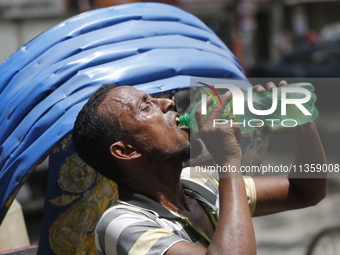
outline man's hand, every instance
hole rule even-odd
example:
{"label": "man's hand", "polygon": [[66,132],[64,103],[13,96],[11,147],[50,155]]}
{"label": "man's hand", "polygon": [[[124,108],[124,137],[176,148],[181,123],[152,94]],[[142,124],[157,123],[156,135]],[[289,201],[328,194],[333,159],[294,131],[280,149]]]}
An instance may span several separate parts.
{"label": "man's hand", "polygon": [[[230,91],[229,91],[221,96],[222,102],[222,106],[218,103],[213,107],[208,118],[200,113],[200,108],[196,114],[196,118],[199,128],[199,134],[206,147],[214,159],[217,164],[222,164],[230,161],[239,160],[241,161],[242,157],[242,152],[239,143],[241,136],[240,129],[238,125],[231,126],[230,124],[219,125],[215,125],[213,120],[219,119],[226,104],[231,100],[232,96]],[[208,102],[208,105],[211,104],[211,98]]]}
{"label": "man's hand", "polygon": [[[257,130],[264,134],[283,135],[293,135],[297,132],[295,131],[300,128],[299,126],[293,127],[288,127],[278,126],[272,127],[265,124],[265,125],[257,127]],[[261,85],[256,85],[253,87],[253,91],[257,93],[262,94],[268,91],[272,92],[273,88],[277,86],[272,82],[268,82],[265,86],[265,87]],[[281,80],[277,87],[280,87],[284,86],[288,84],[285,80]]]}
{"label": "man's hand", "polygon": [[232,178],[235,177],[243,177],[240,170],[242,154],[239,144],[240,135],[240,131],[238,127],[222,125],[214,126],[214,119],[220,119],[221,114],[224,107],[231,98],[231,93],[228,92],[222,96],[222,105],[217,104],[213,108],[207,120],[200,112],[196,112],[196,118],[199,128],[200,136],[210,153],[214,159],[215,163],[220,165],[221,167],[231,165],[237,169],[235,173],[226,173],[226,175],[220,176],[219,183],[219,200],[220,210],[219,219],[212,241],[207,250],[200,249],[191,244],[180,242],[172,246],[166,254],[168,255],[179,254],[214,254],[218,255],[223,254],[248,254],[246,255],[256,254],[256,247],[255,236],[246,194],[243,178]]}

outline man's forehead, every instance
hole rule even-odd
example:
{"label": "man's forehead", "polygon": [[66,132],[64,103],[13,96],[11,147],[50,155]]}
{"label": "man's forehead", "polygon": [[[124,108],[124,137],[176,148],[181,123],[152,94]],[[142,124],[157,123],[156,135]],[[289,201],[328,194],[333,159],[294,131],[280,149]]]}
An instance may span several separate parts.
{"label": "man's forehead", "polygon": [[144,92],[140,90],[134,88],[130,86],[119,86],[121,87],[117,87],[109,92],[107,97],[104,99],[114,100],[120,102],[132,102],[140,100],[138,99],[140,98],[147,94],[147,93]]}
{"label": "man's forehead", "polygon": [[138,103],[147,93],[129,86],[121,86],[113,89],[109,91],[109,92],[98,108],[99,111],[113,107],[117,107],[122,109],[125,108],[131,109],[135,107]]}
{"label": "man's forehead", "polygon": [[126,95],[128,96],[130,94],[136,95],[137,94],[144,94],[144,92],[135,88],[131,86],[121,86],[117,87],[110,92],[113,92],[124,96]]}

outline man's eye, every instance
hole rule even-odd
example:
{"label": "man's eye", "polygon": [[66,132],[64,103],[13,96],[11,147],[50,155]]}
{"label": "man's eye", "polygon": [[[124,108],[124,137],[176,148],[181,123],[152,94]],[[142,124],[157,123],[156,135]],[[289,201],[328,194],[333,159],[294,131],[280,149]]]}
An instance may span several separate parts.
{"label": "man's eye", "polygon": [[144,103],[141,109],[141,111],[148,111],[150,109],[150,105],[145,103],[145,105]]}

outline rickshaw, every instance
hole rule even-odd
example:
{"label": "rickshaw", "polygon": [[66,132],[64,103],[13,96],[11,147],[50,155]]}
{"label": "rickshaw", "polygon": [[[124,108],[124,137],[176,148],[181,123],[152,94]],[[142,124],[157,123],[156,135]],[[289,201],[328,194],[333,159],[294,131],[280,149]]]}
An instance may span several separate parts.
{"label": "rickshaw", "polygon": [[[0,222],[2,221],[21,187],[40,163],[47,159],[49,163],[47,186],[42,227],[39,244],[33,247],[25,248],[26,252],[42,254],[95,254],[94,237],[94,229],[100,216],[118,196],[116,184],[100,175],[80,159],[73,148],[71,133],[76,116],[91,94],[105,83],[113,83],[117,85],[130,85],[156,96],[175,96],[176,101],[183,97],[183,88],[190,87],[192,79],[235,79],[244,81],[244,87],[250,86],[238,61],[228,48],[204,23],[194,16],[176,7],[158,3],[132,3],[90,11],[68,19],[43,33],[25,45],[21,47],[0,66],[0,123],[1,127],[0,140]],[[242,147],[251,156],[244,158],[245,164],[259,164],[263,158],[266,150],[267,138],[263,136],[248,135],[243,138]],[[20,251],[14,251],[7,254],[20,254]]]}

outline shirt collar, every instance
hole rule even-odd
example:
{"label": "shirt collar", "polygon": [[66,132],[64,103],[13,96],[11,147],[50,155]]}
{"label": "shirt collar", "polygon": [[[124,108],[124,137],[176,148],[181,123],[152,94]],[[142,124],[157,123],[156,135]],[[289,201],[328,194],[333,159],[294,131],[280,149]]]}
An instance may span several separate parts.
{"label": "shirt collar", "polygon": [[118,187],[119,195],[119,199],[122,201],[130,204],[136,206],[149,210],[156,212],[159,216],[159,217],[169,219],[177,219],[177,221],[180,217],[175,215],[169,210],[155,201],[143,195],[125,187],[126,186],[119,185]]}
{"label": "shirt collar", "polygon": [[[122,185],[118,186],[119,195],[119,199],[122,201],[132,205],[156,212],[161,218],[174,219],[178,219],[181,217],[173,214],[170,210],[153,200],[148,197],[134,191]],[[215,204],[216,200],[216,196],[211,192],[209,190],[194,182],[186,180],[181,180],[183,187],[199,194],[202,196],[212,204]]]}

